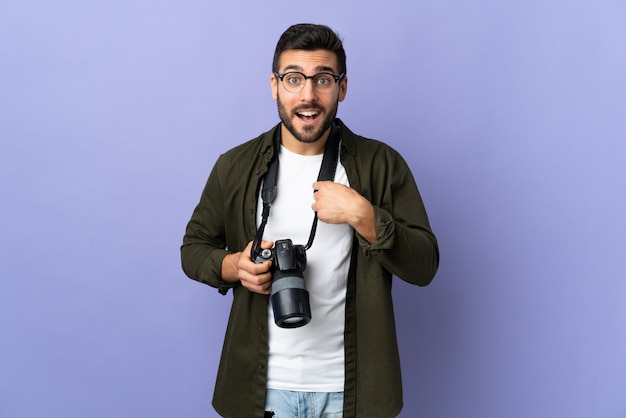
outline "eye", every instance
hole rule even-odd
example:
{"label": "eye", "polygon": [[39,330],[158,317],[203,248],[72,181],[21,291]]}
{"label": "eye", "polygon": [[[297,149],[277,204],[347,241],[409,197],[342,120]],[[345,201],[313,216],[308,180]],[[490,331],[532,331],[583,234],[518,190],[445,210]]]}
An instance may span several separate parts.
{"label": "eye", "polygon": [[317,85],[322,86],[330,86],[334,78],[329,75],[326,74],[322,74],[317,76],[315,81]]}
{"label": "eye", "polygon": [[285,81],[289,84],[294,86],[300,84],[302,81],[302,76],[301,76],[298,74],[287,74],[285,77]]}

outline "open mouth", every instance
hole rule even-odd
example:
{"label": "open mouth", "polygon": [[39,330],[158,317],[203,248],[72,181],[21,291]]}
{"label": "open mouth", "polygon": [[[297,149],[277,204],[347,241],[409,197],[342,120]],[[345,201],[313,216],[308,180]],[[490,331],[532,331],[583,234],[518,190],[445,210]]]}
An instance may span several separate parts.
{"label": "open mouth", "polygon": [[311,111],[304,111],[296,112],[296,116],[302,120],[308,122],[313,121],[318,117],[319,113],[320,112],[313,110],[309,110]]}

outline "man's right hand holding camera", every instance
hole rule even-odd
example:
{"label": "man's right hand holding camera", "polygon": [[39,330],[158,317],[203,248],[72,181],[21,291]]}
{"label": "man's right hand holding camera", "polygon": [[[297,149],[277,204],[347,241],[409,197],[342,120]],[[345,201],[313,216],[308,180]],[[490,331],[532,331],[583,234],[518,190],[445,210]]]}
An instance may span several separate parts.
{"label": "man's right hand holding camera", "polygon": [[[241,285],[252,292],[263,294],[269,294],[271,289],[272,277],[270,270],[272,263],[271,259],[260,264],[255,263],[251,258],[252,240],[242,252],[232,253],[224,257],[221,269],[222,279],[226,282],[232,283],[240,281]],[[261,249],[271,249],[275,243],[263,240],[261,243]]]}

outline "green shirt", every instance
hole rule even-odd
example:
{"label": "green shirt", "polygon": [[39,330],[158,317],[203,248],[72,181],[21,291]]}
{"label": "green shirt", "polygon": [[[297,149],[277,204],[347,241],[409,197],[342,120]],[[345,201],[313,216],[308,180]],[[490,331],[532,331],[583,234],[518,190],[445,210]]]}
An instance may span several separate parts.
{"label": "green shirt", "polygon": [[[355,232],[346,296],[344,417],[394,417],[402,410],[402,384],[391,292],[392,275],[411,283],[422,286],[429,284],[437,270],[439,258],[438,246],[413,177],[404,159],[393,149],[381,142],[356,136],[337,118],[341,139],[340,160],[346,171],[351,187],[371,202],[375,211],[376,242],[371,244]],[[267,310],[268,296],[250,292],[241,285],[223,282],[221,278],[221,261],[230,252],[241,251],[255,237],[258,190],[274,152],[273,137],[277,127],[221,155],[213,168],[199,202],[188,224],[181,249],[183,271],[191,278],[217,288],[224,295],[231,287],[234,295],[214,392],[213,407],[224,417],[262,417],[264,413],[268,354]]]}

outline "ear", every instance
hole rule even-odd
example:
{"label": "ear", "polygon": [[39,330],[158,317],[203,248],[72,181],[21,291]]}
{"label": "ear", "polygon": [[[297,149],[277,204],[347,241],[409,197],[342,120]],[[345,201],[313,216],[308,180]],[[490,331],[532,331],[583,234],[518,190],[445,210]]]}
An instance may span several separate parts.
{"label": "ear", "polygon": [[278,99],[277,90],[278,84],[278,80],[277,78],[273,73],[270,77],[271,92],[272,94],[273,99],[276,100]]}
{"label": "ear", "polygon": [[341,102],[344,100],[347,93],[348,85],[348,78],[346,75],[341,81],[339,88],[340,88],[339,93],[338,101]]}

